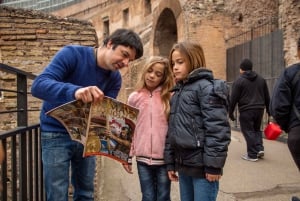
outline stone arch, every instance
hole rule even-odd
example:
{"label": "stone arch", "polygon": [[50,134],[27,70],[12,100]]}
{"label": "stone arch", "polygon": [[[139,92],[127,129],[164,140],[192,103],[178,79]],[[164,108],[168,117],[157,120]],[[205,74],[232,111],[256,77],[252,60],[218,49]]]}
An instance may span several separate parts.
{"label": "stone arch", "polygon": [[179,21],[182,19],[181,16],[182,11],[181,6],[178,0],[165,0],[160,3],[153,13],[153,29],[151,35],[150,43],[152,47],[153,52],[149,54],[156,55],[168,56],[170,50],[173,44],[177,42],[179,37],[178,34],[179,30],[177,24],[182,23],[177,21]]}
{"label": "stone arch", "polygon": [[174,43],[178,41],[177,31],[176,20],[173,13],[170,9],[167,8],[163,10],[163,11],[158,19],[158,21],[155,28],[154,29],[154,41],[153,45],[155,46],[154,50],[158,50],[154,53],[156,54],[164,56],[168,56],[168,54]]}

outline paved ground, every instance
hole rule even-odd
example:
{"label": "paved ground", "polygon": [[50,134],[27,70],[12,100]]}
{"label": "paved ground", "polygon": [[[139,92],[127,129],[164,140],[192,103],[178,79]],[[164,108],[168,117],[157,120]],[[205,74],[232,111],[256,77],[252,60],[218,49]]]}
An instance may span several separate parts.
{"label": "paved ground", "polygon": [[[218,196],[217,201],[290,201],[290,196],[295,195],[300,196],[300,175],[293,162],[289,152],[287,146],[284,142],[276,141],[264,140],[265,150],[265,158],[256,162],[249,162],[241,159],[241,155],[245,152],[246,148],[245,142],[243,137],[238,131],[232,131],[232,141],[229,147],[228,159],[224,169],[224,175],[220,182],[220,190]],[[136,168],[133,175],[125,172],[120,164],[110,159],[103,157],[99,157],[100,164],[98,168],[100,170],[97,175],[99,183],[98,192],[96,196],[97,201],[141,201],[141,195]],[[179,201],[178,183],[172,183],[172,201]]]}

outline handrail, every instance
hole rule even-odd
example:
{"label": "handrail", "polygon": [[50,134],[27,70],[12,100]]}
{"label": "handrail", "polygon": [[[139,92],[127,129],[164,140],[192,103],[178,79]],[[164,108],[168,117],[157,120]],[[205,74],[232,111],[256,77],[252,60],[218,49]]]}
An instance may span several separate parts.
{"label": "handrail", "polygon": [[35,75],[31,73],[29,73],[25,71],[12,67],[2,63],[0,63],[0,70],[1,70],[8,73],[15,74],[20,74],[26,76],[28,78],[33,80],[34,78],[35,80],[36,75]]}
{"label": "handrail", "polygon": [[[5,158],[1,166],[1,179],[3,187],[2,196],[0,196],[0,201],[10,200],[13,201],[44,201],[45,199],[42,165],[41,160],[40,124],[28,125],[28,111],[36,111],[38,110],[28,109],[28,97],[31,93],[27,91],[29,87],[27,81],[35,79],[36,75],[7,65],[7,64],[0,63],[0,71],[13,75],[16,77],[12,80],[10,75],[8,80],[2,79],[1,82],[12,82],[5,85],[7,89],[0,88],[0,92],[8,92],[17,94],[12,98],[16,98],[16,108],[6,108],[4,103],[4,111],[0,111],[0,115],[17,113],[16,117],[11,121],[16,122],[14,128],[3,130],[3,125],[1,125],[0,138],[4,148],[5,154]],[[17,87],[15,91],[9,88],[10,84]],[[2,101],[5,103],[6,95]],[[12,97],[9,95],[9,103]],[[1,119],[5,119],[2,116]]]}

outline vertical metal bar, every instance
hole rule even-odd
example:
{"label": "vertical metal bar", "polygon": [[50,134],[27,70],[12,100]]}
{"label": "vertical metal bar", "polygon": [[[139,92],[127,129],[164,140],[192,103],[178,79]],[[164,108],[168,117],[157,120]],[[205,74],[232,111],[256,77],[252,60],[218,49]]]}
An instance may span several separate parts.
{"label": "vertical metal bar", "polygon": [[39,153],[40,151],[39,146],[39,142],[38,140],[39,136],[38,129],[34,129],[33,142],[33,148],[34,146],[33,153],[33,159],[34,163],[33,172],[34,175],[33,180],[34,181],[33,184],[35,187],[34,197],[35,197],[37,201],[42,200],[40,194],[39,196],[41,185],[39,185],[39,178],[43,176],[39,174],[39,168],[41,161],[39,159]]}
{"label": "vertical metal bar", "polygon": [[[17,76],[17,91],[20,93],[17,93],[17,107],[19,111],[17,115],[17,123],[18,127],[23,126],[28,126],[28,122],[27,103],[27,81],[26,76],[18,73]],[[20,199],[18,200],[22,200],[26,201],[27,199],[27,184],[26,186],[27,178],[27,155],[26,136],[26,132],[22,132],[20,136],[20,144],[19,149],[20,147],[19,160],[19,185]]]}
{"label": "vertical metal bar", "polygon": [[33,170],[34,164],[33,157],[32,153],[33,153],[32,133],[32,130],[28,130],[27,133],[28,139],[27,143],[28,151],[28,162],[30,163],[26,163],[28,166],[28,177],[27,181],[28,189],[28,196],[29,200],[30,200],[34,201],[33,192],[34,185],[33,184]]}
{"label": "vertical metal bar", "polygon": [[12,173],[11,179],[11,183],[12,201],[16,201],[18,200],[17,197],[18,194],[17,189],[17,178],[18,180],[17,173],[18,173],[17,168],[17,138],[16,136],[12,136],[11,144],[12,142],[11,149],[11,160],[12,158],[11,165],[11,175]]}
{"label": "vertical metal bar", "polygon": [[250,35],[251,33],[250,38],[250,43],[249,56],[250,59],[253,60],[252,56],[253,42],[252,43],[253,37],[253,28],[251,28],[251,30]]}
{"label": "vertical metal bar", "polygon": [[17,126],[28,126],[27,120],[28,122],[27,105],[27,81],[26,76],[19,73],[17,75],[17,92],[18,90],[17,97],[17,109],[22,112],[18,112],[17,117]]}
{"label": "vertical metal bar", "polygon": [[20,147],[20,152],[19,157],[20,155],[19,162],[19,183],[20,201],[27,201],[27,192],[28,194],[27,183],[27,151],[28,151],[26,142],[27,136],[26,137],[26,132],[22,132],[20,135],[20,144],[19,149]]}

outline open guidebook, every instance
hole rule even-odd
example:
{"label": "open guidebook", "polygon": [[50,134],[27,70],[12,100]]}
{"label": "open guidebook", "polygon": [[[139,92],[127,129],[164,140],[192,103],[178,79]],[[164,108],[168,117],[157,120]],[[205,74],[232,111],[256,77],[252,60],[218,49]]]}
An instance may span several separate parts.
{"label": "open guidebook", "polygon": [[56,119],[64,125],[73,140],[76,140],[84,145],[84,151],[83,156],[102,155],[112,158],[122,163],[127,164],[127,160],[129,155],[132,139],[139,110],[126,104],[111,98],[105,96],[102,102],[96,103],[84,103],[79,100],[72,101],[51,110],[46,114]]}

